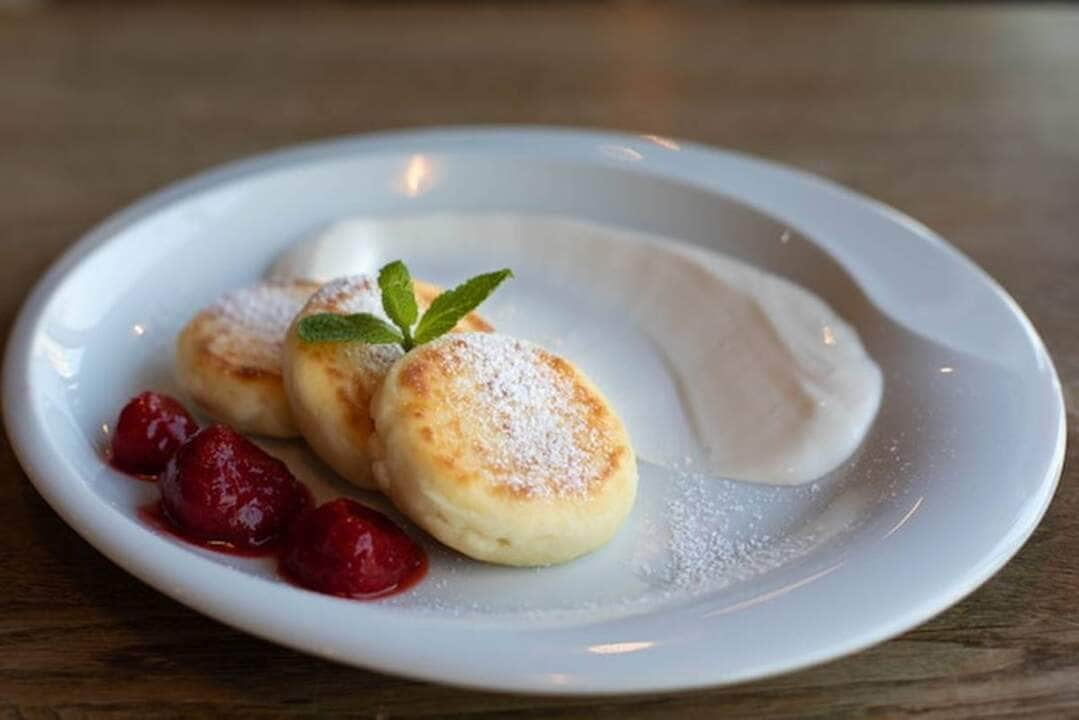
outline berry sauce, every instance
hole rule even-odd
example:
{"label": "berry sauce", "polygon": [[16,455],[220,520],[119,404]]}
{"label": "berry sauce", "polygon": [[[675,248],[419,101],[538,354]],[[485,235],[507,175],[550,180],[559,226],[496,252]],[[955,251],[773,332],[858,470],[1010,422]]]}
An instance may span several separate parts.
{"label": "berry sauce", "polygon": [[418,583],[427,572],[427,555],[404,531],[385,515],[352,500],[340,498],[314,508],[309,490],[293,476],[285,464],[227,426],[213,425],[201,430],[178,400],[146,391],[132,399],[121,412],[112,441],[110,460],[116,468],[143,480],[156,481],[161,491],[161,500],[138,509],[138,516],[149,526],[201,548],[241,557],[277,556],[279,573],[288,581],[305,588],[345,598],[368,600],[399,593]]}
{"label": "berry sauce", "polygon": [[137,514],[142,521],[159,532],[178,539],[186,543],[205,549],[224,554],[240,557],[252,558],[269,557],[276,555],[280,546],[279,539],[254,548],[241,548],[227,542],[223,542],[197,539],[186,534],[168,517],[160,500],[138,508]]}
{"label": "berry sauce", "polygon": [[180,403],[170,396],[151,392],[143,392],[129,401],[121,411],[113,434],[109,456],[110,463],[118,469],[141,479],[149,479],[161,472],[180,446],[198,431],[197,423]]}
{"label": "berry sauce", "polygon": [[272,542],[282,535],[294,518],[311,503],[306,487],[298,482],[283,462],[271,456],[242,435],[224,425],[213,425],[201,431],[183,445],[169,462],[164,473],[158,479],[164,512],[179,530],[195,540],[226,543],[238,548],[252,549]]}
{"label": "berry sauce", "polygon": [[302,514],[291,527],[281,549],[280,570],[282,575],[300,586],[327,594],[354,599],[373,599],[401,592],[416,584],[427,572],[427,557],[423,550],[399,527],[385,515],[352,500],[339,498]]}

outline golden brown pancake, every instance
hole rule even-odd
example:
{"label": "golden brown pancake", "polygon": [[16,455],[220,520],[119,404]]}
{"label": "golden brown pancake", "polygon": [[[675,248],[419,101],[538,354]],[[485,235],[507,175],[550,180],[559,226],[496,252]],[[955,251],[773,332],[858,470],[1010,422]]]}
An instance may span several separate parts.
{"label": "golden brown pancake", "polygon": [[637,482],[636,462],[625,429],[598,388],[570,362],[528,342],[497,334],[463,333],[443,337],[419,347],[394,364],[371,405],[377,434],[375,473],[380,485],[402,512],[442,542],[473,558],[503,564],[529,566],[564,562],[601,547],[615,534],[633,506]]}
{"label": "golden brown pancake", "polygon": [[251,287],[227,293],[213,304],[199,312],[180,332],[176,346],[176,369],[181,383],[199,407],[215,419],[229,424],[239,431],[284,438],[298,435],[285,393],[282,377],[281,352],[285,334],[294,316],[318,287],[316,283],[296,279],[263,281]]}
{"label": "golden brown pancake", "polygon": [[[312,449],[342,477],[363,488],[375,488],[370,466],[369,439],[374,429],[370,414],[370,401],[392,364],[404,354],[399,346],[356,343],[306,343],[298,337],[296,326],[300,319],[318,313],[348,314],[366,312],[385,318],[381,306],[381,294],[375,279],[367,276],[353,276],[338,279],[323,285],[310,299],[297,316],[287,335],[283,356],[285,387],[298,427]],[[414,281],[414,290],[422,312],[441,291],[439,287],[420,281]],[[489,330],[487,323],[472,313],[460,322],[457,329]]]}

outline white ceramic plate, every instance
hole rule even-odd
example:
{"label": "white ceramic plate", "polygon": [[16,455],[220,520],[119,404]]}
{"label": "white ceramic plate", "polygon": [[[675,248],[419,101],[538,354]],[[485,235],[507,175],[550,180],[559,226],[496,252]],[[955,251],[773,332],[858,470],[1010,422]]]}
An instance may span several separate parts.
{"label": "white ceramic plate", "polygon": [[[1064,410],[1058,380],[1040,339],[1014,302],[985,274],[916,221],[821,179],[754,159],[657,137],[546,130],[481,129],[419,132],[343,139],[278,152],[226,166],[153,194],[94,229],[52,268],[26,303],[10,340],[4,378],[4,416],[17,453],[39,491],[68,523],[116,563],[161,591],[221,621],[282,644],[342,662],[420,678],[475,687],[562,694],[637,692],[700,687],[757,678],[838,657],[901,633],[959,600],[998,570],[1030,535],[1052,496],[1064,459]],[[259,276],[282,249],[328,222],[353,215],[371,218],[389,228],[372,246],[372,265],[395,254],[395,225],[402,217],[489,214],[562,216],[671,237],[746,259],[819,293],[857,328],[885,375],[885,399],[869,437],[852,460],[814,486],[791,489],[689,479],[644,463],[640,501],[626,527],[609,547],[576,563],[544,570],[515,570],[472,563],[429,543],[431,575],[413,591],[379,603],[349,602],[304,591],[277,580],[269,561],[216,556],[160,534],[140,522],[135,512],[156,490],[113,472],[101,459],[104,431],[127,398],[144,387],[174,392],[170,352],[177,327],[214,295]],[[502,328],[527,335],[556,327],[577,312],[607,314],[583,292],[553,295],[541,248],[488,308]],[[719,531],[718,560],[687,579],[665,557],[670,533]],[[413,249],[417,273],[445,283],[492,264],[485,258],[443,246]],[[320,497],[352,492],[296,445],[272,445]],[[677,507],[711,507],[708,518],[670,520]],[[621,328],[611,346],[632,353],[632,329]],[[569,338],[568,356],[590,344]]]}

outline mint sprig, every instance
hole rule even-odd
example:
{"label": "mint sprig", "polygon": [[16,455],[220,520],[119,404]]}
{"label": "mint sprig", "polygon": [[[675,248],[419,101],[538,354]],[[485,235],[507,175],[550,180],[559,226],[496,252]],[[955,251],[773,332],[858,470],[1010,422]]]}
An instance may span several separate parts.
{"label": "mint sprig", "polygon": [[404,263],[398,259],[381,268],[378,279],[381,292],[383,309],[393,325],[370,313],[344,315],[329,313],[315,314],[302,319],[298,326],[298,335],[304,342],[363,342],[369,344],[400,344],[406,352],[417,345],[429,342],[453,329],[461,319],[477,307],[506,279],[513,276],[511,270],[504,269],[474,277],[435,298],[425,313],[420,317],[410,274]]}
{"label": "mint sprig", "polygon": [[298,327],[298,335],[304,342],[345,342],[360,341],[370,344],[386,344],[403,343],[404,339],[398,330],[378,317],[368,313],[361,313],[346,315],[327,313],[320,313],[302,319]]}
{"label": "mint sprig", "polygon": [[426,343],[450,331],[465,316],[484,301],[506,278],[512,277],[512,273],[508,268],[476,276],[451,290],[444,292],[434,299],[417,326],[415,333],[416,344]]}
{"label": "mint sprig", "polygon": [[411,328],[418,318],[418,308],[414,294],[412,280],[408,269],[400,259],[384,266],[379,273],[378,281],[381,291],[383,308],[387,316],[400,330],[403,337],[401,344],[406,351],[410,350],[414,344],[411,334]]}

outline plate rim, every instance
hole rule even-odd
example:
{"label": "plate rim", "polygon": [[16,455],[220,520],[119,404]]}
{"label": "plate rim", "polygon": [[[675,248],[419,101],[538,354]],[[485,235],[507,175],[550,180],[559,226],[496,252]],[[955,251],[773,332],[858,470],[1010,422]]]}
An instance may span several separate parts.
{"label": "plate rim", "polygon": [[[1059,375],[1041,337],[1016,301],[975,262],[916,220],[887,205],[806,171],[738,152],[676,139],[680,151],[712,162],[732,157],[788,176],[871,209],[883,221],[901,224],[921,240],[942,249],[989,286],[1010,312],[1045,362],[1053,389],[1057,436],[1044,478],[1040,479],[1038,501],[1022,527],[1013,527],[997,542],[1008,546],[929,601],[886,624],[880,624],[843,643],[802,654],[794,661],[723,678],[664,681],[662,674],[601,685],[563,685],[539,680],[538,674],[493,682],[481,682],[470,673],[424,671],[399,662],[381,662],[377,650],[360,659],[303,643],[303,638],[282,636],[199,598],[184,597],[112,543],[102,539],[99,527],[65,503],[57,481],[46,471],[50,458],[42,456],[42,436],[30,424],[16,422],[20,405],[28,398],[34,338],[51,295],[72,270],[124,228],[186,196],[261,172],[325,158],[335,153],[362,154],[367,150],[393,149],[421,142],[463,143],[473,148],[510,139],[599,146],[640,141],[654,136],[561,127],[491,125],[417,129],[342,136],[288,146],[225,163],[164,186],[123,207],[87,231],[50,266],[23,301],[8,337],[3,373],[3,409],[5,428],[15,455],[37,491],[73,530],[109,559],[140,580],[204,615],[272,642],[327,659],[417,679],[476,689],[565,696],[641,694],[723,686],[792,672],[859,651],[911,629],[957,603],[988,580],[1019,551],[1041,521],[1055,494],[1065,458],[1067,420]],[[688,181],[692,178],[652,168],[656,175]]]}

